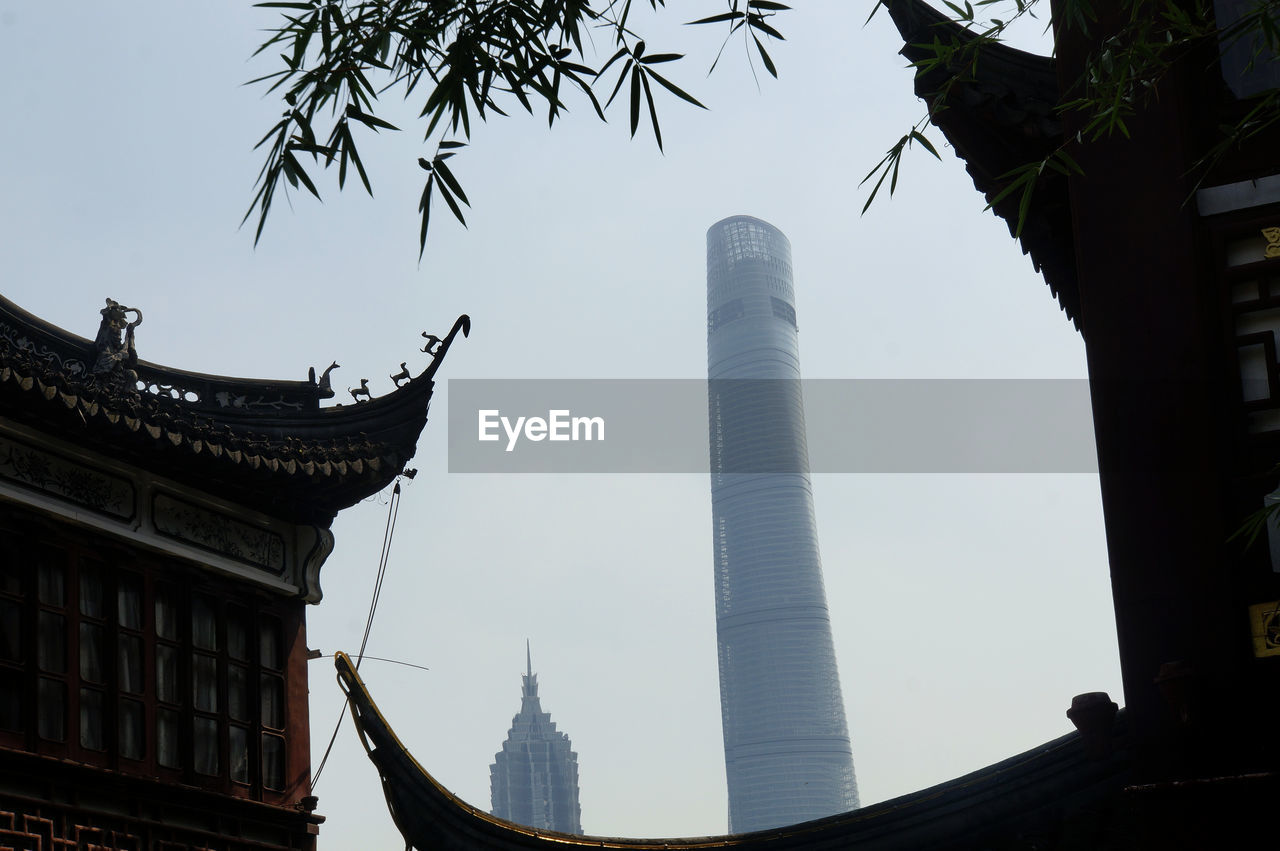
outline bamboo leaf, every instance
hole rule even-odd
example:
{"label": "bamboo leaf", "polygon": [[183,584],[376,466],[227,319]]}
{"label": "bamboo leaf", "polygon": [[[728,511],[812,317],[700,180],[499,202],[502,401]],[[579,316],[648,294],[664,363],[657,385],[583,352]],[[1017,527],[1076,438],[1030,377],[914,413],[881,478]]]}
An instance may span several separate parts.
{"label": "bamboo leaf", "polygon": [[889,168],[886,167],[878,180],[872,190],[860,213],[864,214],[871,205],[889,173]]}
{"label": "bamboo leaf", "polygon": [[628,55],[628,50],[624,47],[616,52],[596,73],[597,78],[598,77],[602,76],[609,67],[617,60]]}
{"label": "bamboo leaf", "polygon": [[340,192],[345,186],[345,181],[347,172],[348,158],[348,147],[344,144],[340,146],[339,161],[339,170],[338,183]]}
{"label": "bamboo leaf", "polygon": [[425,183],[423,192],[420,198],[419,209],[421,216],[420,232],[419,236],[420,246],[419,259],[420,261],[424,252],[430,217],[430,205],[434,182],[434,173],[431,173]]}
{"label": "bamboo leaf", "polygon": [[470,202],[459,183],[454,176],[444,161],[451,154],[447,154],[442,156],[438,156],[435,161],[435,170],[442,180],[462,202],[470,206]]}
{"label": "bamboo leaf", "polygon": [[918,131],[913,129],[909,135],[911,139],[919,143],[931,154],[937,159],[941,160],[940,155],[933,145],[923,134]]}
{"label": "bamboo leaf", "polygon": [[357,120],[375,130],[381,128],[398,132],[399,128],[380,118],[363,112],[354,104],[348,104],[345,113],[348,117]]}
{"label": "bamboo leaf", "polygon": [[762,61],[767,71],[776,79],[778,75],[774,64],[759,38],[753,32],[752,37]]}
{"label": "bamboo leaf", "polygon": [[[984,210],[992,209],[997,204],[1019,189],[1027,178],[1028,166],[1023,166],[1001,175],[1001,179],[1011,178],[1009,182],[995,195],[991,199]],[[1029,168],[1034,169],[1036,165],[1032,164]]]}
{"label": "bamboo leaf", "polygon": [[348,125],[344,123],[343,127],[345,140],[345,144],[343,148],[345,154],[349,155],[350,160],[355,166],[366,192],[371,196],[373,195],[370,181],[359,155]]}
{"label": "bamboo leaf", "polygon": [[656,110],[648,80],[646,75],[642,74],[640,78],[643,85],[644,93],[647,103],[655,138],[660,151],[663,149],[661,134]]}
{"label": "bamboo leaf", "polygon": [[750,26],[779,40],[785,40],[784,36],[778,31],[767,23],[761,15],[749,15],[747,21]]}
{"label": "bamboo leaf", "polygon": [[633,138],[638,127],[640,104],[640,96],[641,88],[640,83],[641,75],[639,66],[633,66],[631,77],[630,118],[630,129],[631,135]]}
{"label": "bamboo leaf", "polygon": [[746,13],[739,11],[734,11],[719,14],[697,20],[687,22],[687,25],[696,25],[718,23],[744,17]]}
{"label": "bamboo leaf", "polygon": [[321,198],[318,191],[303,167],[297,161],[290,150],[286,150],[284,156],[286,175],[295,187],[300,181],[317,199]]}
{"label": "bamboo leaf", "polygon": [[467,226],[464,216],[460,208],[443,181],[436,185],[436,188],[458,221],[465,227]]}
{"label": "bamboo leaf", "polygon": [[1020,237],[1027,220],[1031,203],[1036,185],[1035,179],[1029,179],[1025,181],[1019,205],[1017,222],[1015,230],[1015,237]]}
{"label": "bamboo leaf", "polygon": [[674,95],[691,104],[700,108],[706,109],[706,107],[690,95],[654,71],[649,70],[648,75]]}
{"label": "bamboo leaf", "polygon": [[605,104],[606,109],[614,100],[627,78],[628,73],[633,66],[633,61],[629,59],[623,67],[616,84]]}

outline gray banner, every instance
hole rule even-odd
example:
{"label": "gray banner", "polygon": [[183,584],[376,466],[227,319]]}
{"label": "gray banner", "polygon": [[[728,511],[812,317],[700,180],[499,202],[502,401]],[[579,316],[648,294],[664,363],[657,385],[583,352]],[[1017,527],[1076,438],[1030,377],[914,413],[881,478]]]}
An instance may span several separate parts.
{"label": "gray banner", "polygon": [[[718,473],[802,472],[812,473],[1095,473],[1097,469],[1087,380],[782,380],[629,379],[543,380],[454,379],[447,381],[449,466],[451,473],[706,473],[712,470],[710,434],[716,442]],[[770,446],[785,444],[786,452],[759,446],[762,433],[768,433]]]}

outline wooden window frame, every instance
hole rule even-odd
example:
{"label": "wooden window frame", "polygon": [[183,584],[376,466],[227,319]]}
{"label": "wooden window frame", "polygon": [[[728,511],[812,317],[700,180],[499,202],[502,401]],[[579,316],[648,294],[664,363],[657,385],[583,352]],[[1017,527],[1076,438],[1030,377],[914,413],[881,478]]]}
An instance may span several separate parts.
{"label": "wooden window frame", "polygon": [[[108,539],[34,517],[0,520],[0,567],[19,578],[17,592],[0,584],[0,599],[17,606],[21,616],[19,661],[0,659],[0,671],[20,686],[19,731],[0,729],[0,746],[196,787],[268,803],[288,803],[291,749],[308,746],[306,721],[290,714],[307,711],[305,704],[293,706],[299,693],[305,694],[305,669],[298,671],[291,637],[302,634],[303,602],[269,595],[249,585],[214,576],[196,566],[119,545]],[[39,736],[40,702],[38,684],[42,677],[65,687],[63,736],[60,741]],[[63,673],[41,672],[37,663],[40,611],[62,618]],[[84,746],[80,734],[81,688],[102,694],[102,751]],[[101,654],[102,683],[83,679],[80,664],[80,625],[99,627],[103,634]],[[122,753],[121,701],[141,703],[143,732],[141,760]],[[195,771],[197,718],[216,724],[217,772],[211,775]],[[163,766],[158,759],[158,716],[166,711],[178,713],[178,767]],[[197,709],[194,688],[196,655],[213,659],[217,697],[214,711]],[[39,558],[59,559],[63,575],[62,605],[41,602],[38,593]],[[120,653],[123,639],[142,640],[142,693],[125,691]],[[197,599],[210,602],[218,650],[212,652],[194,646],[192,614]],[[91,564],[100,572],[102,607],[100,617],[81,613],[81,575]],[[120,588],[133,579],[140,580],[141,630],[121,625]],[[160,700],[157,667],[160,647],[172,647],[177,657],[174,702]],[[175,595],[177,640],[158,636],[156,601],[163,591]],[[232,779],[231,724],[247,732],[248,782]],[[245,675],[247,718],[231,718],[229,670],[235,664]],[[230,659],[228,640],[229,618],[239,615],[248,625],[246,660]],[[267,736],[282,742],[277,784],[265,785],[262,743]],[[268,725],[262,715],[262,683],[266,677],[276,680],[281,726]],[[273,624],[277,654],[273,667],[262,664],[262,624]]]}

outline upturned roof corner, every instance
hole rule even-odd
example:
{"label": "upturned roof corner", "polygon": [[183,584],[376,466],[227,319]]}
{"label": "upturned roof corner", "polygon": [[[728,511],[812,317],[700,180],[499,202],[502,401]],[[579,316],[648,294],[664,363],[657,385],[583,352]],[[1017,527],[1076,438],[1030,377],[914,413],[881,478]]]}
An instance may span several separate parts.
{"label": "upturned roof corner", "polygon": [[[1063,133],[1057,107],[1061,100],[1055,60],[982,38],[921,0],[884,0],[886,8],[905,43],[900,52],[917,70],[913,90],[927,103],[932,120],[962,160],[976,188],[984,195],[994,212],[1003,219],[1078,330],[1081,322],[1073,233],[1066,176],[1046,169],[1036,184],[1021,230],[1017,234],[1021,191],[1015,191],[993,202],[1010,183],[1011,170],[1043,160],[1063,145]],[[928,63],[939,56],[938,44],[949,54],[943,63]]]}
{"label": "upturned roof corner", "polygon": [[437,369],[458,333],[469,334],[470,319],[463,315],[444,338],[424,333],[432,360],[420,374],[411,377],[402,363],[395,390],[383,397],[356,396],[353,403],[322,408],[319,401],[334,396],[329,377],[336,362],[317,380],[314,369],[306,381],[246,379],[184,371],[138,359],[134,331],[142,323],[142,312],[108,299],[95,340],[80,337],[38,318],[0,295],[0,415],[41,428],[79,445],[103,452],[179,482],[185,482],[290,521],[329,525],[336,512],[383,488],[405,469],[425,425]]}

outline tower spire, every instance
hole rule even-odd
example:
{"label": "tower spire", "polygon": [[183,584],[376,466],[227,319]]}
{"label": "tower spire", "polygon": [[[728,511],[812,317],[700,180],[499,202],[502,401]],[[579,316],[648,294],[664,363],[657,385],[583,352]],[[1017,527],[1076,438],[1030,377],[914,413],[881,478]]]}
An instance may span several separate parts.
{"label": "tower spire", "polygon": [[537,692],[537,676],[532,671],[530,642],[526,638],[526,672],[522,677],[523,684],[520,710],[514,717],[507,737],[490,768],[492,813],[496,816],[533,827],[572,833],[581,833],[577,757],[566,734],[558,731],[549,713],[542,710]]}
{"label": "tower spire", "polygon": [[526,700],[532,699],[536,705],[537,699],[537,677],[532,673],[530,642],[526,638],[526,657],[527,667],[526,674],[522,676],[522,697]]}

